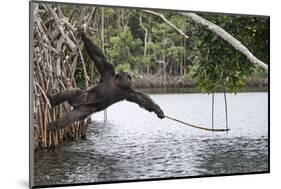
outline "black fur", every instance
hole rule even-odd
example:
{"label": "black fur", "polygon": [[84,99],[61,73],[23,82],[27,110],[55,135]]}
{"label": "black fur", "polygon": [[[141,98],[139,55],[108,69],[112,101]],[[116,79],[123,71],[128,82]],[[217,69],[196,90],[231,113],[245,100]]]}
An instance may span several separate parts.
{"label": "black fur", "polygon": [[100,48],[91,42],[89,38],[83,33],[81,37],[84,43],[85,48],[88,54],[93,61],[97,69],[101,76],[100,82],[97,84],[90,87],[86,90],[77,89],[69,89],[62,92],[58,93],[53,96],[48,96],[50,102],[53,107],[65,101],[67,101],[74,109],[66,115],[53,122],[48,124],[48,130],[54,130],[66,127],[75,121],[82,120],[86,118],[93,113],[103,110],[115,103],[120,101],[125,100],[136,103],[141,107],[151,112],[155,112],[160,119],[164,118],[164,114],[160,107],[156,104],[153,101],[150,97],[142,93],[136,91],[131,88],[131,76],[125,72],[121,72],[116,74],[114,68],[111,64],[107,62],[105,57]]}

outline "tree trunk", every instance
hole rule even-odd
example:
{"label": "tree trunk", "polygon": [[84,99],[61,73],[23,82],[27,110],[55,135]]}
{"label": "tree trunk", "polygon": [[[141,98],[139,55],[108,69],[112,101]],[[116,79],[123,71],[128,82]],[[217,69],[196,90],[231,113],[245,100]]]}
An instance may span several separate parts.
{"label": "tree trunk", "polygon": [[142,21],[142,17],[140,14],[139,19],[140,25],[145,32],[144,43],[144,55],[142,56],[146,57],[147,42],[148,36],[148,32],[147,28],[143,25]]}
{"label": "tree trunk", "polygon": [[166,70],[165,55],[165,48],[163,45],[162,54],[163,68],[162,66],[163,73],[163,85],[166,89]]}
{"label": "tree trunk", "polygon": [[[140,14],[139,19],[140,25],[145,32],[144,43],[144,51],[143,55],[144,59],[146,58],[147,50],[148,33],[148,29],[144,26],[142,21],[142,17]],[[145,65],[146,67],[146,73],[149,73],[149,65]]]}
{"label": "tree trunk", "polygon": [[103,54],[105,52],[104,45],[105,41],[104,40],[104,8],[101,8],[101,38],[102,48]]}

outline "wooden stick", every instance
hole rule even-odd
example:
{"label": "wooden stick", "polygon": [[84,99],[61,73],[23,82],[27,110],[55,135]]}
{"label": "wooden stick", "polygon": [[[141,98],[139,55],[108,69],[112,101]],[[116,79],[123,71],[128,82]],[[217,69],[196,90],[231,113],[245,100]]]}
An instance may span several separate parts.
{"label": "wooden stick", "polygon": [[48,98],[47,97],[47,96],[44,91],[40,85],[36,80],[35,83],[38,87],[42,93],[50,109],[52,108]]}
{"label": "wooden stick", "polygon": [[224,90],[224,95],[225,109],[226,123],[226,129],[230,128],[228,126],[228,116],[227,103],[226,93]]}
{"label": "wooden stick", "polygon": [[231,129],[212,129],[199,126],[187,123],[171,117],[165,115],[165,118],[167,118],[174,121],[178,122],[191,127],[204,130],[208,131],[223,132],[229,131]]}
{"label": "wooden stick", "polygon": [[214,129],[214,91],[212,94],[212,129]]}

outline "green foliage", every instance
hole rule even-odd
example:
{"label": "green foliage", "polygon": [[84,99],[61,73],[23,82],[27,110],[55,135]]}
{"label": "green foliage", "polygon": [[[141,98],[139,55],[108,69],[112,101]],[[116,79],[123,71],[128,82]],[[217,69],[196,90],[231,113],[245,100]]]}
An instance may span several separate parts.
{"label": "green foliage", "polygon": [[205,92],[210,92],[218,88],[224,89],[231,92],[237,92],[245,83],[246,76],[247,76],[252,72],[253,68],[252,64],[247,61],[246,57],[241,54],[234,49],[228,44],[224,41],[216,39],[215,41],[213,37],[206,35],[204,39],[207,43],[212,41],[215,45],[211,46],[202,45],[200,53],[204,53],[206,55],[201,57],[199,65],[196,76],[198,79],[199,87]]}
{"label": "green foliage", "polygon": [[130,69],[130,65],[128,64],[120,64],[116,67],[116,71],[119,72],[125,72],[130,73],[131,71]]}
{"label": "green foliage", "polygon": [[[114,8],[104,8],[104,43],[106,59],[113,64],[118,71],[125,71],[130,73],[141,74],[145,72],[154,73],[158,73],[163,67],[156,62],[164,61],[168,67],[165,72],[171,71],[183,80],[192,80],[197,82],[200,89],[205,92],[211,92],[217,88],[224,89],[230,92],[238,92],[244,85],[246,80],[249,75],[254,75],[258,77],[265,77],[268,75],[263,70],[255,67],[239,52],[215,34],[211,32],[206,28],[193,22],[185,17],[174,12],[168,11],[156,11],[162,14],[172,23],[181,30],[187,34],[190,38],[184,40],[184,38],[160,18],[154,15],[144,13],[138,10]],[[224,29],[240,41],[258,58],[267,63],[269,59],[268,47],[269,43],[268,39],[269,37],[268,18],[255,16],[245,16],[219,15],[203,13],[201,16],[218,25]],[[101,9],[98,9],[95,19],[92,23],[92,27],[97,31],[89,34],[92,40],[101,47]],[[75,7],[68,5],[62,5],[61,10],[65,16],[77,22],[79,19],[79,12],[75,11]],[[81,64],[77,64],[75,75],[76,81],[79,87],[83,87],[84,79],[83,70]],[[145,31],[140,24],[140,15],[142,19],[142,24],[148,32],[148,35],[145,54]],[[92,63],[90,59],[85,58],[85,63],[88,71]],[[91,10],[91,6],[86,9],[87,15]]]}
{"label": "green foliage", "polygon": [[126,72],[133,77],[135,76],[135,74],[131,69],[129,64],[119,64],[116,68],[116,72]]}
{"label": "green foliage", "polygon": [[[197,79],[199,88],[204,92],[212,92],[218,88],[236,93],[238,91],[245,85],[246,78],[256,69],[247,59],[247,58],[215,34],[207,30],[201,26],[195,26],[195,34],[192,39],[193,47],[196,51],[192,57],[198,66],[195,75]],[[260,48],[259,52],[255,54],[263,56],[267,59],[268,55],[267,51],[268,45],[266,42],[268,37],[267,35],[267,31],[264,31],[263,35],[259,35],[259,40],[255,34],[258,28],[264,29],[267,22],[264,22],[264,18],[258,17],[254,19],[256,23],[252,23],[252,17],[232,16],[223,16],[203,15],[206,19],[220,26],[243,43],[256,50]],[[259,41],[263,41],[261,45]],[[262,25],[259,27],[256,25]]]}
{"label": "green foliage", "polygon": [[110,44],[110,48],[107,49],[108,55],[109,60],[115,64],[116,65],[123,64],[127,64],[131,65],[132,68],[136,67],[139,62],[140,58],[139,56],[142,54],[142,41],[139,39],[133,39],[133,37],[130,28],[126,27],[125,27],[123,31],[117,36],[111,36],[109,40]]}
{"label": "green foliage", "polygon": [[168,59],[176,64],[179,64],[181,61],[181,56],[184,52],[185,51],[184,47],[178,46],[173,46],[166,49],[166,55]]}
{"label": "green foliage", "polygon": [[180,79],[180,80],[187,81],[197,81],[196,77],[195,77],[198,70],[198,68],[199,64],[195,64],[193,65],[189,65],[188,67],[188,71],[181,76]]}

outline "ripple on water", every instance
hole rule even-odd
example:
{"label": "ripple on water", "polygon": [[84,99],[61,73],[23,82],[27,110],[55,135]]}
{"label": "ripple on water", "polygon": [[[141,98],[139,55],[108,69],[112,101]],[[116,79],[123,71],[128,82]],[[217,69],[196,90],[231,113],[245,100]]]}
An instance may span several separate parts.
{"label": "ripple on water", "polygon": [[[236,95],[228,95],[231,131],[227,134],[207,132],[190,128],[168,120],[158,120],[154,114],[143,111],[133,104],[123,102],[115,105],[108,109],[109,123],[104,123],[98,120],[103,118],[103,114],[95,114],[93,119],[97,120],[92,123],[87,135],[87,140],[79,140],[64,144],[57,150],[50,152],[35,152],[35,184],[42,185],[109,181],[156,178],[190,176],[220,174],[238,173],[268,171],[267,106],[267,93],[245,93]],[[152,95],[153,99],[165,110],[168,115],[177,115],[178,119],[189,120],[193,123],[201,123],[205,125],[210,125],[210,108],[201,109],[210,102],[210,96],[198,94],[170,94],[168,95]],[[224,126],[223,109],[217,108],[216,113],[216,126]],[[223,103],[218,96],[215,103]]]}

